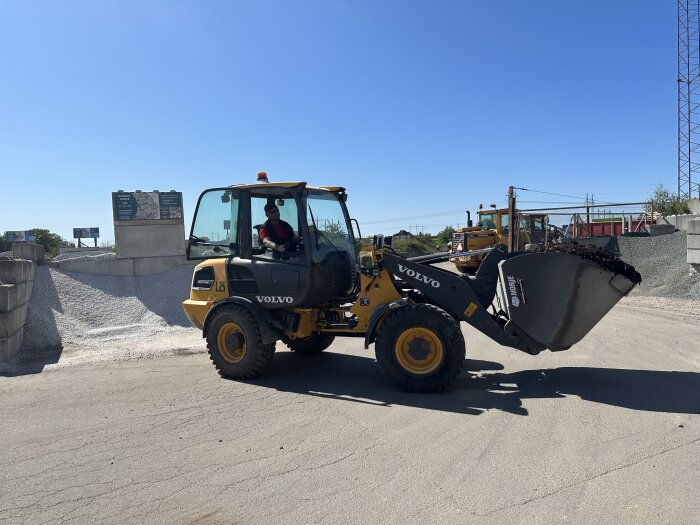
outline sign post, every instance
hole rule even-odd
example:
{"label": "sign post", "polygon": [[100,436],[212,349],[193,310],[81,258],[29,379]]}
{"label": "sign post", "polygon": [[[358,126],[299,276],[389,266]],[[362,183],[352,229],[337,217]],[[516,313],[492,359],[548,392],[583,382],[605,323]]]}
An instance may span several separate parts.
{"label": "sign post", "polygon": [[73,238],[78,240],[78,247],[81,247],[81,242],[82,238],[94,238],[94,246],[97,247],[97,238],[99,238],[99,227],[92,227],[90,228],[73,228]]}

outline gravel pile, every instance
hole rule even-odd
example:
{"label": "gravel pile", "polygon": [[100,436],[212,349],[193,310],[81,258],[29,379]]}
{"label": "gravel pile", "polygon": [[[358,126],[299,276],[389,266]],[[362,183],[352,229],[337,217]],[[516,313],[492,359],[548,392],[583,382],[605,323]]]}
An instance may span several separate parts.
{"label": "gravel pile", "polygon": [[117,342],[123,347],[125,343],[148,344],[148,339],[163,334],[175,335],[194,330],[185,315],[181,304],[189,295],[193,265],[181,265],[155,276],[145,277],[123,277],[97,276],[61,271],[51,267],[37,266],[32,298],[28,310],[22,354],[37,354],[47,349],[63,346],[94,347],[108,351],[110,342]]}
{"label": "gravel pile", "polygon": [[116,253],[110,250],[106,249],[103,251],[77,252],[68,252],[54,256],[51,260],[58,262],[63,261],[86,260],[109,259],[116,257]]}
{"label": "gravel pile", "polygon": [[571,242],[573,243],[555,244],[545,247],[541,247],[531,252],[525,252],[526,255],[530,253],[568,253],[573,255],[577,255],[585,259],[593,261],[601,267],[612,272],[623,275],[636,284],[641,282],[642,278],[636,269],[631,265],[626,263],[613,255],[604,249]]}
{"label": "gravel pile", "polygon": [[700,277],[687,262],[687,233],[678,231],[672,234],[649,237],[622,237],[618,239],[621,259],[630,264],[641,274],[643,281],[633,290],[632,295],[640,295],[684,299],[700,299]]}
{"label": "gravel pile", "polygon": [[700,276],[696,273],[697,278],[697,282],[691,287],[690,292],[690,298],[694,300],[700,301]]}

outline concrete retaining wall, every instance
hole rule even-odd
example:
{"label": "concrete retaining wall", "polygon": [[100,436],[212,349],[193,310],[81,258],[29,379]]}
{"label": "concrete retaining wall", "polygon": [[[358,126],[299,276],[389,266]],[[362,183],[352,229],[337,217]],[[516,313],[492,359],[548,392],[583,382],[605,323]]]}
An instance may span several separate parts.
{"label": "concrete retaining wall", "polygon": [[148,257],[181,256],[186,254],[184,224],[182,219],[170,219],[166,220],[144,220],[114,221],[117,258],[137,258]]}
{"label": "concrete retaining wall", "polygon": [[39,263],[43,261],[45,256],[44,249],[42,245],[29,242],[17,242],[12,244],[12,248],[13,256]]}
{"label": "concrete retaining wall", "polygon": [[188,263],[185,255],[174,256],[130,258],[115,258],[90,260],[84,259],[60,261],[56,265],[62,270],[92,275],[127,277],[134,276],[148,276],[160,273],[174,267]]}
{"label": "concrete retaining wall", "polygon": [[687,253],[687,261],[694,266],[696,270],[700,271],[700,218],[691,220],[688,222]]}
{"label": "concrete retaining wall", "polygon": [[677,229],[683,231],[688,231],[688,222],[696,219],[700,219],[700,214],[695,213],[695,214],[676,215],[661,217],[657,222],[657,224],[669,224],[673,225]]}
{"label": "concrete retaining wall", "polygon": [[21,349],[27,310],[32,291],[35,272],[35,264],[29,260],[9,258],[0,258],[0,362],[10,361]]}

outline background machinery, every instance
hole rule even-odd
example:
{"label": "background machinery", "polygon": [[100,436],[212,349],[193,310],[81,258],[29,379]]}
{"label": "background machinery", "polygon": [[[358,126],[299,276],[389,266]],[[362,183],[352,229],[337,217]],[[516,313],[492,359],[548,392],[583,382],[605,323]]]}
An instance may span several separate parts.
{"label": "background machinery", "polygon": [[[577,246],[578,253],[547,251],[536,253],[507,253],[503,245],[462,254],[427,256],[405,259],[394,253],[387,238],[376,236],[372,245],[356,251],[355,236],[346,206],[347,195],[343,187],[310,187],[305,182],[263,183],[208,189],[199,197],[188,245],[188,258],[202,260],[194,270],[190,296],[183,304],[188,319],[203,332],[211,359],[223,378],[248,379],[262,372],[273,356],[277,341],[282,341],[297,355],[323,352],[339,336],[361,337],[366,349],[374,342],[377,361],[385,375],[400,387],[412,391],[441,391],[460,373],[465,357],[465,344],[459,322],[465,321],[502,345],[535,354],[545,349],[565,350],[581,339],[609,310],[641,280],[634,269],[611,256]],[[264,221],[263,207],[273,201],[303,241],[287,258],[277,258],[259,243],[256,226]],[[475,275],[459,275],[431,265],[461,255],[482,255],[483,261]]]}
{"label": "background machinery", "polygon": [[[479,209],[477,225],[473,226],[468,211],[468,222],[466,227],[457,228],[453,234],[450,246],[450,252],[454,254],[461,252],[479,250],[501,244],[508,246],[508,237],[511,224],[516,224],[513,251],[521,251],[529,244],[546,245],[552,238],[546,214],[524,214],[516,210],[512,213],[508,208],[498,209],[494,207],[486,210]],[[449,260],[454,263],[458,271],[465,273],[472,273],[476,272],[484,258],[483,252],[466,255],[454,256]]]}

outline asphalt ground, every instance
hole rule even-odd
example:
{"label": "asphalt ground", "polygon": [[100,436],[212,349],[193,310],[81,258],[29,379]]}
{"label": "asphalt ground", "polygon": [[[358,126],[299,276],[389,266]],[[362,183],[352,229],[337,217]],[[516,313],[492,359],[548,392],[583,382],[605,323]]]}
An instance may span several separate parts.
{"label": "asphalt ground", "polygon": [[371,348],[364,351],[361,339],[339,339],[322,356],[297,356],[279,345],[270,367],[257,380],[242,382],[219,379],[205,352],[203,341],[194,335],[168,341],[170,349],[156,356],[58,366],[0,376],[0,523],[173,523],[178,524],[445,523],[697,523],[700,505],[700,324],[696,319],[623,300],[583,341],[568,351],[532,356],[501,347],[462,323],[467,347],[465,370],[450,390],[440,394],[400,393],[382,375]]}

